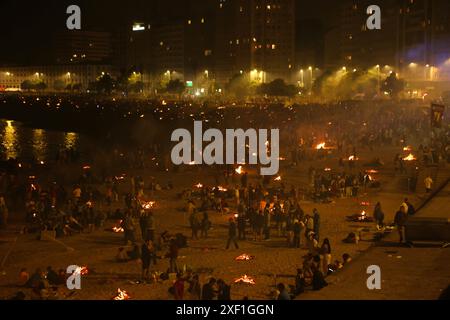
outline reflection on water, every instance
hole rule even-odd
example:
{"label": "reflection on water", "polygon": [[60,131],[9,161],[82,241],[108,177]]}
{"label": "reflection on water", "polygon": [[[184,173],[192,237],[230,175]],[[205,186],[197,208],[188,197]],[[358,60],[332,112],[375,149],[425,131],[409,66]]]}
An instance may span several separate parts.
{"label": "reflection on water", "polygon": [[44,130],[40,129],[34,129],[33,132],[32,147],[33,145],[33,154],[37,161],[38,160],[44,160],[47,148],[47,144],[45,135]]}
{"label": "reflection on water", "polygon": [[78,139],[78,134],[71,132],[67,132],[69,133],[65,133],[65,148],[67,149],[76,148]]}
{"label": "reflection on water", "polygon": [[0,159],[5,160],[12,158],[17,158],[29,160],[34,159],[40,161],[45,161],[54,160],[58,151],[71,148],[79,150],[82,146],[79,134],[71,132],[59,132],[40,129],[35,129],[24,126],[19,122],[7,120],[0,120]]}
{"label": "reflection on water", "polygon": [[6,159],[12,158],[16,158],[18,154],[17,146],[18,148],[17,139],[17,135],[16,130],[13,124],[13,122],[8,120],[7,122],[6,120],[6,126],[4,127],[2,140],[2,144],[3,146]]}

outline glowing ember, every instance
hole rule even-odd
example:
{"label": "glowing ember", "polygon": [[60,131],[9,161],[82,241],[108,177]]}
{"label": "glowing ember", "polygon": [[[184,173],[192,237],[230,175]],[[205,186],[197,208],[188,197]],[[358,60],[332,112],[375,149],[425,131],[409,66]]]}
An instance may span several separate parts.
{"label": "glowing ember", "polygon": [[235,258],[236,261],[248,261],[254,259],[254,256],[249,255],[244,253],[244,254],[241,255]]}
{"label": "glowing ember", "polygon": [[147,202],[142,202],[142,208],[148,210],[153,208],[155,204],[155,201],[149,201]]}
{"label": "glowing ember", "polygon": [[242,166],[239,166],[236,170],[235,168],[235,172],[240,175],[244,173]]}
{"label": "glowing ember", "polygon": [[203,188],[203,184],[199,183],[194,186],[197,188]]}
{"label": "glowing ember", "polygon": [[318,143],[320,144],[316,145],[315,149],[318,150],[325,149],[326,144],[325,142],[321,142],[323,143]]}
{"label": "glowing ember", "polygon": [[356,161],[360,159],[353,155],[349,157],[348,160],[351,161]]}
{"label": "glowing ember", "polygon": [[412,154],[410,154],[406,157],[402,159],[405,161],[414,161],[418,159]]}
{"label": "glowing ember", "polygon": [[412,151],[412,147],[411,146],[407,146],[403,148],[403,151]]}
{"label": "glowing ember", "polygon": [[124,290],[121,290],[119,287],[117,291],[117,296],[114,297],[113,300],[129,300],[131,298],[129,294]]}
{"label": "glowing ember", "polygon": [[233,282],[238,283],[242,283],[246,284],[255,285],[256,283],[254,279],[246,275],[245,275],[241,277],[234,280],[236,281]]}
{"label": "glowing ember", "polygon": [[281,176],[279,176],[275,178],[274,181],[281,181],[282,180]]}
{"label": "glowing ember", "polygon": [[89,273],[89,271],[87,267],[85,266],[81,266],[83,267],[78,267],[75,271],[74,273],[77,274],[81,275],[85,275]]}
{"label": "glowing ember", "polygon": [[122,225],[123,220],[120,220],[118,223],[118,225],[113,227],[112,230],[113,232],[118,233],[122,233],[124,232],[124,228],[120,225]]}

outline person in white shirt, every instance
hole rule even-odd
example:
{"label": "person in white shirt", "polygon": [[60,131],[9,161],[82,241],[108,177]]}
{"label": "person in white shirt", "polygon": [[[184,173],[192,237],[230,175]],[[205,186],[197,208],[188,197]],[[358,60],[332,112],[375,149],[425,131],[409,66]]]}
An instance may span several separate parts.
{"label": "person in white shirt", "polygon": [[431,192],[432,187],[433,183],[433,179],[429,176],[427,176],[424,181],[425,186],[426,190],[427,193]]}

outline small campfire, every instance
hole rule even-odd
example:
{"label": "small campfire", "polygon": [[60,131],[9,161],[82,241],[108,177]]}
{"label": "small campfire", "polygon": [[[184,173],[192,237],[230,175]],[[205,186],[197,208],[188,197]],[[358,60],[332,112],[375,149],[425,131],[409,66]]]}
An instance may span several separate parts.
{"label": "small campfire", "polygon": [[365,210],[364,209],[361,213],[350,216],[347,216],[347,220],[353,222],[373,222],[373,218],[368,216]]}
{"label": "small campfire", "polygon": [[155,201],[151,201],[145,202],[144,200],[141,205],[143,209],[148,210],[152,209],[154,206],[156,202]]}
{"label": "small campfire", "polygon": [[247,261],[255,259],[253,258],[255,257],[244,253],[234,259],[237,261]]}
{"label": "small campfire", "polygon": [[235,172],[240,175],[244,173],[243,167],[241,166],[239,166],[236,170],[235,168]]}
{"label": "small campfire", "polygon": [[78,267],[75,271],[74,273],[77,274],[81,275],[85,275],[89,273],[89,271],[87,267],[85,266],[81,266],[83,267]]}
{"label": "small campfire", "polygon": [[243,276],[239,278],[235,279],[234,283],[243,284],[255,285],[256,283],[254,279],[246,275]]}
{"label": "small campfire", "polygon": [[217,189],[221,192],[227,192],[228,190],[228,189],[221,186],[218,186]]}
{"label": "small campfire", "polygon": [[414,155],[410,153],[407,157],[403,158],[404,161],[414,161],[418,159],[414,156]]}
{"label": "small campfire", "polygon": [[197,184],[193,187],[200,188],[198,189],[203,188],[203,184],[199,183]]}
{"label": "small campfire", "polygon": [[349,155],[348,161],[356,161],[360,159],[355,156],[355,155],[351,155],[350,157]]}
{"label": "small campfire", "polygon": [[280,181],[283,179],[281,178],[283,177],[279,176],[275,178],[274,181]]}
{"label": "small campfire", "polygon": [[315,146],[316,151],[317,150],[325,149],[326,145],[326,143],[324,142],[320,143]]}
{"label": "small campfire", "polygon": [[121,290],[119,287],[117,290],[117,295],[112,299],[115,300],[129,300],[131,298],[129,294],[124,290]]}
{"label": "small campfire", "polygon": [[123,229],[122,224],[123,220],[120,220],[117,225],[116,227],[115,225],[112,229],[113,232],[118,233],[123,233],[124,231],[124,227]]}

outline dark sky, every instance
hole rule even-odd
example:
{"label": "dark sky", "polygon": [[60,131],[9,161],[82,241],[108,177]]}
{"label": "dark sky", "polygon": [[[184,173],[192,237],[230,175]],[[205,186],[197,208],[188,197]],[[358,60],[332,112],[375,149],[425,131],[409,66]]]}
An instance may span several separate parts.
{"label": "dark sky", "polygon": [[[32,56],[33,48],[51,45],[51,37],[54,31],[65,28],[67,16],[66,9],[70,4],[76,4],[80,6],[82,13],[82,28],[86,30],[113,30],[134,19],[145,19],[151,17],[155,10],[157,1],[160,1],[173,10],[182,7],[183,0],[128,0],[124,1],[118,0],[44,0],[36,1],[0,0],[0,64],[11,62],[24,62]],[[337,1],[321,0],[297,0],[297,15],[298,19],[315,18],[320,18],[324,21],[329,21],[329,16],[333,11],[333,7]],[[210,0],[196,0],[196,4],[202,1],[212,1]],[[327,11],[320,9],[325,7]]]}

